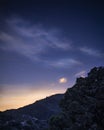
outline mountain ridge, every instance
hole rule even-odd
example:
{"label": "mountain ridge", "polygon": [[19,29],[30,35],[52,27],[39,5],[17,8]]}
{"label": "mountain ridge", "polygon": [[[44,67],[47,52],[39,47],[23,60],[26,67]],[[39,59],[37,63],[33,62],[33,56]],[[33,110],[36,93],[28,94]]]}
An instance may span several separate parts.
{"label": "mountain ridge", "polygon": [[[95,67],[89,72],[87,77],[80,77],[76,79],[76,83],[75,84],[72,88],[68,88],[65,94],[57,94],[47,98],[43,99],[40,101],[35,102],[32,107],[29,105],[25,107],[19,108],[18,110],[2,112],[0,114],[0,129],[5,130],[5,129],[14,130],[104,130],[104,67]],[[58,103],[59,104],[61,105],[59,107]],[[36,112],[35,114],[32,112]],[[36,105],[35,107],[33,106]]]}
{"label": "mountain ridge", "polygon": [[0,129],[11,129],[9,130],[16,129],[21,129],[19,130],[24,129],[24,130],[26,129],[30,130],[32,129],[39,130],[43,129],[42,130],[48,127],[48,123],[47,120],[53,115],[55,115],[61,112],[61,110],[59,106],[59,103],[62,98],[63,98],[63,94],[54,94],[56,95],[52,95],[43,99],[36,101],[33,103],[17,109],[7,110],[3,112],[0,112]]}
{"label": "mountain ridge", "polygon": [[64,97],[62,100],[60,106],[62,108],[62,112],[58,115],[57,116],[53,116],[50,121],[50,129],[48,130],[104,130],[104,67],[94,67],[88,74],[88,76],[83,78],[84,77],[77,78],[75,85],[71,88],[68,88],[65,94],[64,93]]}

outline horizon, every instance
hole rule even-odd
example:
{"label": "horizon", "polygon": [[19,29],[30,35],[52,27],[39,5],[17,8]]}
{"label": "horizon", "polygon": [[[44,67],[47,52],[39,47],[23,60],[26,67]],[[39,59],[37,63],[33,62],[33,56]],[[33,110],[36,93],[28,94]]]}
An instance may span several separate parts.
{"label": "horizon", "polygon": [[46,1],[46,3],[42,1],[37,2],[33,0],[27,1],[22,0],[22,2],[18,0],[12,1],[4,0],[6,1],[1,0],[0,3],[0,73],[0,111],[9,109],[13,109],[25,106],[34,102],[37,100],[42,99],[53,94],[64,93],[66,89],[72,87],[75,83],[77,77],[86,77],[87,73],[95,66],[104,66],[104,40],[103,36],[104,24],[103,26],[104,21],[103,16],[104,12],[103,5],[100,1],[92,2],[94,1],[86,1],[82,2],[80,1],[68,2],[64,2],[60,1],[52,2]]}
{"label": "horizon", "polygon": [[[5,104],[6,102],[6,105],[2,105],[1,103],[0,107],[0,111],[3,112],[8,110],[17,109],[30,105],[38,101],[45,99],[45,98],[53,96],[59,94],[64,94],[65,92],[66,91],[59,92],[55,91],[57,92],[53,91],[52,93],[52,91],[47,93],[39,92],[37,94],[37,96],[36,96],[32,94],[32,97],[31,97],[27,100],[28,97],[26,96],[27,97],[22,97],[20,96],[19,98],[15,99],[16,103],[12,103],[13,100],[12,99],[9,103],[10,105],[10,107],[6,101],[4,101]],[[19,105],[18,102],[19,99],[23,99],[27,101],[19,101]],[[43,93],[42,97],[41,94],[41,93]],[[3,101],[1,102],[2,103],[4,102]],[[6,100],[5,98],[4,100]],[[35,92],[34,93],[35,95]]]}
{"label": "horizon", "polygon": [[37,102],[38,101],[44,100],[44,99],[52,97],[52,96],[64,94],[65,93],[56,93],[54,94],[53,92],[53,94],[39,99],[34,101],[34,102],[31,103],[30,101],[29,104],[24,105],[22,104],[23,105],[18,107],[12,108],[8,109],[10,108],[6,109],[0,110],[0,112],[3,112],[11,110],[15,110],[28,106],[33,104]]}

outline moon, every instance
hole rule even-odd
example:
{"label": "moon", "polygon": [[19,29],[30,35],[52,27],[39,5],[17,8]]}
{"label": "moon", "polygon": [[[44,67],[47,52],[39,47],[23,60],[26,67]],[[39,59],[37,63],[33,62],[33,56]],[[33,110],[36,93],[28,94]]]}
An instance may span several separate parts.
{"label": "moon", "polygon": [[66,83],[67,82],[67,78],[63,77],[59,79],[59,83]]}

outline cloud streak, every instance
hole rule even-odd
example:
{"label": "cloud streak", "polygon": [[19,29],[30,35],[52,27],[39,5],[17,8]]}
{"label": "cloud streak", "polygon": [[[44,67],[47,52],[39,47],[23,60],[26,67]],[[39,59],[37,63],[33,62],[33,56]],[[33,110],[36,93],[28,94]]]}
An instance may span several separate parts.
{"label": "cloud streak", "polygon": [[69,68],[75,66],[82,65],[82,62],[79,61],[74,59],[68,58],[66,59],[61,59],[54,61],[50,62],[52,61],[49,62],[48,60],[48,64],[51,66],[59,68]]}
{"label": "cloud streak", "polygon": [[86,73],[86,71],[84,70],[81,71],[75,74],[75,77],[85,77]]}
{"label": "cloud streak", "polygon": [[60,32],[57,30],[53,30],[45,29],[41,26],[43,25],[30,25],[30,23],[26,22],[25,21],[21,19],[18,19],[14,18],[16,19],[7,20],[7,24],[11,30],[8,32],[4,31],[0,31],[0,40],[2,44],[1,49],[11,51],[13,51],[23,55],[34,61],[41,61],[48,65],[56,67],[66,67],[74,65],[79,65],[80,63],[80,62],[74,59],[70,58],[66,59],[62,58],[56,60],[46,61],[39,57],[42,53],[45,53],[49,50],[47,49],[51,49],[55,50],[56,49],[62,51],[67,51],[71,49],[71,42],[67,40],[60,36]]}
{"label": "cloud streak", "polygon": [[[11,45],[10,48],[14,49],[18,51],[19,51],[18,48],[21,49],[26,48],[23,51],[27,49],[32,51],[32,53],[34,49],[34,52],[39,53],[44,50],[48,47],[52,48],[56,48],[64,50],[70,49],[70,43],[66,41],[62,38],[61,39],[58,35],[57,37],[57,30],[56,32],[51,30],[45,30],[42,26],[38,25],[27,25],[24,21],[16,19],[15,20],[7,21],[7,23],[10,27],[12,30],[12,35],[9,31],[9,33],[5,32],[0,32],[0,40],[1,40],[9,45]],[[27,52],[28,54],[28,51]]]}
{"label": "cloud streak", "polygon": [[80,50],[82,52],[86,54],[91,56],[100,57],[104,56],[104,54],[97,50],[90,48],[85,47],[81,47]]}

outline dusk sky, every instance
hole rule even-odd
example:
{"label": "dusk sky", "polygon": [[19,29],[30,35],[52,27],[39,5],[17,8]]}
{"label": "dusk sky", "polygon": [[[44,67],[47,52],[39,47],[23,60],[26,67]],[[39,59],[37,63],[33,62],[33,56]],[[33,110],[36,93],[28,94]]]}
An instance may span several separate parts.
{"label": "dusk sky", "polygon": [[67,88],[71,87],[75,83],[76,77],[84,76],[88,73],[90,69],[96,66],[104,66],[104,12],[103,5],[100,0],[96,2],[91,0],[90,1],[86,0],[83,2],[79,0],[71,2],[66,2],[56,1],[56,2],[40,0],[0,0],[0,110],[4,110],[13,108],[17,108],[34,102],[37,100],[56,93],[64,93]]}

